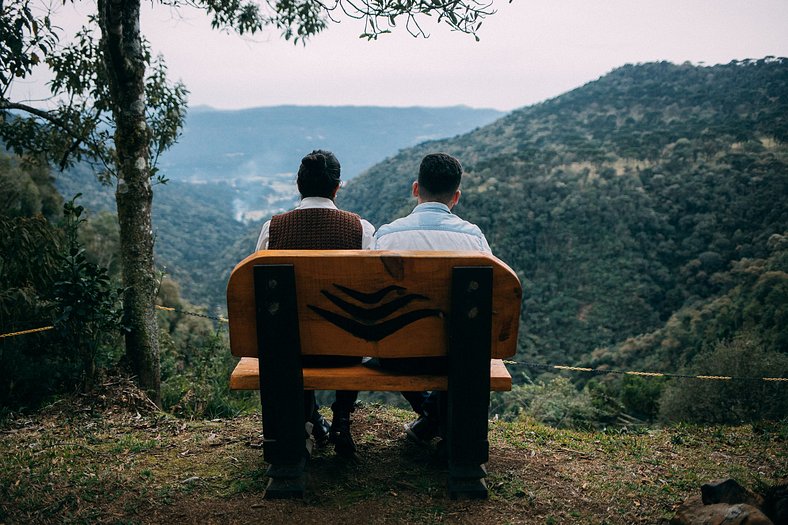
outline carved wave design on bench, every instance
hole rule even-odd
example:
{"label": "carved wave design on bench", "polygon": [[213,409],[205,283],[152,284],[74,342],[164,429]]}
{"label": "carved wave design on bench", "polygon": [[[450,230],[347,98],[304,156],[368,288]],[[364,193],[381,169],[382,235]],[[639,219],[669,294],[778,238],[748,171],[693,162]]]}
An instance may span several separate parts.
{"label": "carved wave design on bench", "polygon": [[[365,293],[337,284],[333,284],[333,286],[352,298],[360,302],[367,304],[377,304],[387,295],[393,291],[402,292],[406,290],[404,287],[392,285],[372,293]],[[426,298],[424,296],[418,296]]]}
{"label": "carved wave design on bench", "polygon": [[[351,303],[326,290],[320,291],[330,301],[350,317],[312,305],[307,305],[310,309],[329,322],[352,335],[367,341],[377,342],[409,325],[421,319],[429,317],[442,317],[443,313],[437,309],[421,309],[409,311],[391,319],[382,321],[387,317],[404,308],[414,301],[429,300],[425,295],[413,294],[402,295],[386,303],[368,308]],[[375,305],[385,298],[390,292],[395,291],[401,294],[407,289],[397,286],[391,286],[372,293],[365,293],[339,285],[332,285],[350,297],[366,304]]]}

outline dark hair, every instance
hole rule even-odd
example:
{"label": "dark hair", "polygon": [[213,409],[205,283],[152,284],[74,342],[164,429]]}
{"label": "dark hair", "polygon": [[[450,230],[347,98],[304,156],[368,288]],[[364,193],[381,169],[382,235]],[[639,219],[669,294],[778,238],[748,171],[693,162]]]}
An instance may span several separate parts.
{"label": "dark hair", "polygon": [[447,201],[459,189],[462,173],[462,166],[456,158],[444,153],[433,153],[425,156],[421,162],[418,177],[419,188],[423,198]]}
{"label": "dark hair", "polygon": [[297,186],[302,197],[319,197],[332,198],[340,180],[341,167],[333,152],[321,150],[315,150],[301,160],[297,178]]}

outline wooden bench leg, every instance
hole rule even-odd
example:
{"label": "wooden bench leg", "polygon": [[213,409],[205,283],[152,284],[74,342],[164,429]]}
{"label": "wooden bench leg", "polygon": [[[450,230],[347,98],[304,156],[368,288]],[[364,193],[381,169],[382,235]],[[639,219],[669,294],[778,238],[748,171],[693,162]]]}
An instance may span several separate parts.
{"label": "wooden bench leg", "polygon": [[451,297],[451,317],[449,326],[447,443],[449,464],[448,492],[452,499],[464,498],[479,499],[487,498],[488,492],[485,481],[486,471],[484,464],[489,460],[488,417],[490,389],[490,365],[492,318],[492,267],[458,267],[453,269]]}
{"label": "wooden bench leg", "polygon": [[270,478],[265,498],[295,498],[304,496],[304,469],[307,456],[303,381],[297,311],[294,270],[292,265],[259,265],[254,267],[254,278],[257,324],[258,356],[264,442],[263,448],[265,460],[270,464],[267,474]]}
{"label": "wooden bench leg", "polygon": [[306,458],[304,455],[298,464],[290,465],[271,464],[265,474],[270,478],[264,496],[267,499],[284,499],[303,498],[305,491],[304,470]]}

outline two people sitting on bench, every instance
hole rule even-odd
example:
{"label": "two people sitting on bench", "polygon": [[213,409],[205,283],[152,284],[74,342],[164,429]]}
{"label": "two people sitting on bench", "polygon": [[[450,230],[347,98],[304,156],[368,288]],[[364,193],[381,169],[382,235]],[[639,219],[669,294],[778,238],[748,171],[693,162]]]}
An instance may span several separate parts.
{"label": "two people sitting on bench", "polygon": [[[373,241],[374,226],[356,214],[337,209],[334,200],[340,185],[341,167],[337,158],[330,151],[316,150],[302,159],[297,176],[297,186],[302,199],[296,209],[273,217],[264,224],[257,242],[257,250],[272,249],[289,250],[369,249]],[[312,426],[312,434],[318,446],[324,446],[329,442],[333,443],[337,455],[351,458],[356,450],[350,429],[351,417],[358,395],[358,391],[336,391],[335,400],[331,407],[333,415],[330,425],[319,413],[314,391],[304,391],[305,418]],[[361,357],[347,356],[302,356],[303,366],[322,367],[350,365],[361,362]]]}
{"label": "two people sitting on bench", "polygon": [[[490,246],[478,227],[454,215],[451,210],[459,202],[462,167],[458,159],[443,153],[428,154],[421,162],[417,181],[413,182],[412,193],[418,204],[409,215],[381,227],[376,234],[372,225],[355,214],[337,209],[334,200],[340,184],[340,164],[330,151],[316,150],[302,159],[297,181],[302,200],[296,209],[274,217],[262,227],[256,250],[273,249],[365,249],[388,250],[465,250],[491,253]],[[350,457],[356,452],[350,428],[350,417],[359,392],[338,390],[332,407],[333,417],[330,426],[319,413],[313,391],[306,391],[304,395],[306,420],[312,424],[313,437],[319,446],[332,442],[338,455]],[[405,426],[406,435],[418,442],[425,443],[439,435],[441,426],[441,412],[445,410],[445,395],[440,392],[401,392],[419,417]],[[414,358],[380,359],[382,367],[407,373],[445,373],[446,359],[442,358]],[[304,366],[337,366],[359,363],[361,358],[346,356],[303,356]]]}

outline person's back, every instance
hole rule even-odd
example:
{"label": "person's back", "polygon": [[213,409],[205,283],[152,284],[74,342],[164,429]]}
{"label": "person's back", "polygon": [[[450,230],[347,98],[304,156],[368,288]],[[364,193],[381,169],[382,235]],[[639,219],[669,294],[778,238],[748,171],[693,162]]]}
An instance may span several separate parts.
{"label": "person's back", "polygon": [[[477,251],[492,253],[489,244],[479,227],[454,215],[451,210],[459,201],[461,194],[460,187],[462,167],[458,160],[448,154],[436,153],[425,156],[420,165],[418,179],[412,186],[412,194],[419,201],[411,214],[380,227],[375,236],[374,250],[400,250]],[[404,427],[409,437],[421,442],[427,442],[438,434],[441,406],[445,404],[445,397],[439,393],[415,392],[402,392],[420,418]],[[411,358],[407,359],[380,359],[382,366],[407,373],[445,373],[446,358]]]}
{"label": "person's back", "polygon": [[421,162],[418,180],[412,184],[412,193],[419,203],[409,215],[382,226],[376,231],[374,248],[381,250],[463,250],[491,252],[485,236],[477,226],[454,215],[451,210],[459,201],[461,194],[460,187],[462,168],[458,160],[445,153],[428,154]]}
{"label": "person's back", "polygon": [[463,250],[491,252],[482,231],[475,225],[463,220],[451,213],[450,209],[445,204],[436,202],[425,202],[416,206],[410,215],[397,220],[380,228],[376,235],[375,249],[418,250]]}
{"label": "person's back", "polygon": [[[368,249],[373,241],[374,227],[356,214],[337,209],[333,201],[340,185],[340,165],[335,156],[329,151],[317,150],[303,158],[298,172],[297,183],[302,199],[296,209],[275,216],[263,225],[257,244],[257,250],[272,249],[289,250]],[[305,413],[307,420],[313,424],[312,433],[319,446],[330,440],[339,455],[353,456],[355,448],[350,429],[350,419],[358,395],[357,391],[337,391],[335,401],[332,405],[333,418],[330,426],[320,415],[313,391],[307,391],[305,395]],[[303,366],[322,367],[350,365],[360,362],[361,358],[349,356],[302,356]]]}

